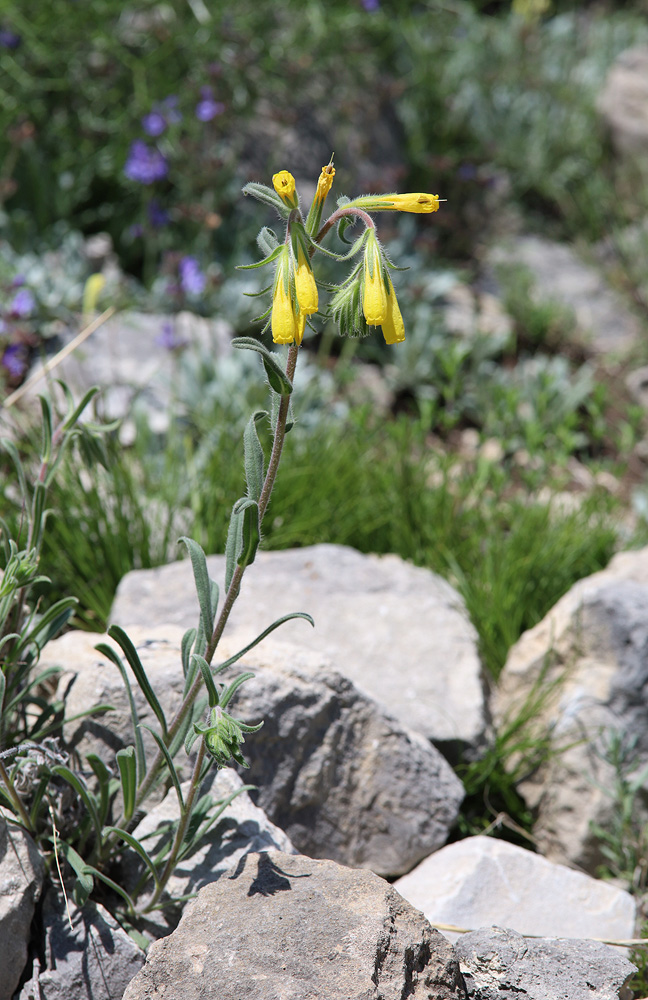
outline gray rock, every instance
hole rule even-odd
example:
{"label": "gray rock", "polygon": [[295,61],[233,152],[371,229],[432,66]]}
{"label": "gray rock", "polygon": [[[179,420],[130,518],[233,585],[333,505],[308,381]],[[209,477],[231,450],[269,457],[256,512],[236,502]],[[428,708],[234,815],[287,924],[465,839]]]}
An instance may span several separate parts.
{"label": "gray rock", "polygon": [[426,859],[419,866],[396,882],[395,887],[414,906],[423,912],[432,925],[437,925],[452,941],[458,937],[443,926],[450,925],[470,930],[492,923],[526,934],[549,937],[592,938],[627,940],[634,936],[636,909],[633,897],[618,887],[549,861],[537,854],[503,841],[483,836],[476,836],[448,845]]}
{"label": "gray rock", "polygon": [[30,930],[36,904],[41,894],[45,870],[44,862],[33,841],[26,832],[10,823],[0,813],[0,956],[0,1000],[11,1000],[26,965]]}
{"label": "gray rock", "polygon": [[604,87],[597,102],[597,108],[610,130],[613,142],[618,153],[627,158],[644,160],[648,158],[648,46],[640,45],[624,51],[619,55],[609,71]]}
{"label": "gray rock", "polygon": [[[628,779],[648,765],[648,706],[645,695],[648,678],[648,549],[617,555],[607,569],[578,582],[536,627],[524,634],[510,652],[495,696],[495,711],[499,721],[517,716],[533,691],[540,695],[528,733],[549,736],[551,753],[545,763],[522,779],[518,788],[538,816],[533,832],[541,852],[552,860],[574,864],[593,874],[605,860],[592,822],[610,830],[620,803],[613,797],[615,774],[608,751],[612,741],[619,740],[627,755],[625,775]],[[634,801],[636,823],[648,822],[645,800],[640,794]]]}
{"label": "gray rock", "polygon": [[514,931],[492,927],[480,929],[464,936],[455,946],[468,995],[471,1000],[618,1000],[632,995],[624,986],[636,968],[617,951],[598,942],[575,940],[527,940]]}
{"label": "gray rock", "polygon": [[465,993],[450,944],[391,887],[371,873],[347,869],[332,862],[270,852],[246,856],[234,871],[204,888],[188,907],[175,933],[151,946],[146,964],[127,988],[123,1000],[139,1000],[154,996],[162,1000],[275,1000],[401,1000],[404,996],[416,1000],[464,1000]]}
{"label": "gray rock", "polygon": [[553,302],[573,313],[578,334],[588,348],[596,354],[627,351],[639,342],[641,330],[637,318],[626,309],[619,297],[607,284],[599,271],[579,258],[569,246],[534,236],[522,236],[493,248],[489,255],[489,263],[497,268],[503,265],[525,265],[533,276],[533,293],[539,302]]}
{"label": "gray rock", "polygon": [[[280,637],[301,649],[316,650],[327,657],[337,669],[383,705],[405,725],[422,733],[452,759],[463,749],[469,757],[478,756],[489,736],[489,722],[476,634],[460,597],[452,587],[430,571],[412,566],[396,556],[363,555],[345,546],[319,545],[286,551],[260,552],[247,573],[230,620],[232,628],[247,630],[250,639],[276,618],[299,609],[314,616],[316,627],[314,632],[301,620],[282,625]],[[110,619],[126,628],[133,624],[176,623],[186,628],[196,624],[196,604],[190,562],[184,561],[152,570],[140,570],[127,574],[120,583]],[[224,556],[212,556],[208,560],[210,575],[220,583],[224,574]]]}
{"label": "gray rock", "polygon": [[[442,756],[423,736],[406,728],[329,666],[325,658],[269,639],[239,662],[235,671],[254,670],[258,675],[239,690],[231,707],[235,715],[250,721],[266,720],[262,731],[249,736],[245,748],[251,766],[244,779],[259,786],[258,804],[302,852],[372,869],[381,874],[401,875],[446,841],[464,795],[462,785]],[[91,648],[101,636],[69,633],[46,646],[41,666],[63,663],[74,673],[61,679],[60,688],[68,691],[66,702],[69,715],[85,711],[99,701],[108,701],[116,709],[95,720],[82,719],[66,725],[65,736],[81,757],[95,751],[110,765],[119,747],[133,742],[130,715],[120,673]],[[181,628],[170,625],[147,628],[133,627],[128,630],[169,721],[180,704],[183,680],[180,662]],[[219,650],[225,660],[249,642],[249,632],[227,634]],[[135,694],[141,721],[153,723],[152,713],[136,685]],[[189,762],[181,749],[176,761],[182,779],[189,777]],[[145,748],[154,751],[153,738],[144,731]]]}
{"label": "gray rock", "polygon": [[268,641],[244,658],[239,666],[255,671],[256,676],[240,688],[232,709],[234,715],[250,721],[265,720],[263,729],[250,737],[244,748],[251,767],[243,776],[258,787],[258,802],[273,822],[286,831],[300,852],[316,857],[324,857],[391,876],[401,874],[446,842],[463,798],[463,786],[440,753],[418,733],[405,728],[328,665],[323,658]]}
{"label": "gray rock", "polygon": [[[288,854],[297,854],[288,836],[271,822],[261,809],[253,804],[239,776],[230,768],[217,770],[213,767],[201,789],[201,795],[209,791],[216,803],[236,794],[219,821],[198,844],[194,852],[182,860],[167,883],[165,896],[171,899],[177,899],[196,892],[205,885],[215,881],[226,871],[237,866],[246,853],[258,853],[272,849]],[[172,789],[162,801],[148,813],[133,832],[135,837],[145,842],[150,855],[155,856],[165,834],[154,836],[163,825],[179,820],[179,810],[176,792]],[[151,914],[145,929],[154,937],[162,936],[176,925],[182,908],[170,906]],[[189,786],[186,782],[182,787],[185,797]],[[129,888],[128,877],[124,884]]]}
{"label": "gray rock", "polygon": [[[122,996],[128,984],[144,964],[144,953],[101,904],[87,903],[81,911],[70,901],[68,910],[62,895],[50,886],[43,904],[42,920],[44,940],[41,951],[46,960],[21,990],[18,1000],[116,1000]],[[68,912],[73,922],[70,928]]]}

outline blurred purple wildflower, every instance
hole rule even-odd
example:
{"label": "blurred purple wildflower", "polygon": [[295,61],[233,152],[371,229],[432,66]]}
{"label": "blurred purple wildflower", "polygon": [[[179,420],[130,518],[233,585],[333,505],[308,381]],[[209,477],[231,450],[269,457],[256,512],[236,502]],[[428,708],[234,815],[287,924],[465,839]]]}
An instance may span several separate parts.
{"label": "blurred purple wildflower", "polygon": [[7,347],[2,355],[0,362],[12,378],[21,378],[24,374],[28,365],[28,359],[26,347],[22,344],[12,344]]}
{"label": "blurred purple wildflower", "polygon": [[12,50],[17,49],[20,45],[22,41],[21,36],[14,32],[9,28],[4,25],[0,27],[0,47]]}
{"label": "blurred purple wildflower", "polygon": [[380,9],[380,4],[379,0],[362,0],[362,5],[367,12],[374,12]]}
{"label": "blurred purple wildflower", "polygon": [[182,121],[182,114],[177,107],[178,103],[178,97],[175,95],[170,95],[163,100],[159,106],[160,113],[164,116],[168,124],[176,124]]}
{"label": "blurred purple wildflower", "polygon": [[200,269],[197,259],[191,256],[184,256],[179,263],[180,281],[182,289],[186,294],[195,295],[200,295],[204,290],[206,283],[206,276]]}
{"label": "blurred purple wildflower", "polygon": [[169,214],[159,203],[156,198],[152,198],[148,205],[147,211],[150,224],[155,228],[162,228],[169,222]]}
{"label": "blurred purple wildflower", "polygon": [[18,288],[25,284],[25,278],[23,274],[18,274],[13,277],[11,284],[11,287]]}
{"label": "blurred purple wildflower", "polygon": [[188,342],[187,340],[178,336],[173,323],[166,320],[163,324],[161,333],[155,339],[155,343],[164,349],[169,351],[181,348],[186,346]]}
{"label": "blurred purple wildflower", "polygon": [[130,179],[145,185],[151,184],[166,177],[168,173],[168,164],[166,159],[158,149],[149,147],[143,140],[136,140],[132,142],[124,169],[125,175]]}
{"label": "blurred purple wildflower", "polygon": [[160,136],[165,130],[167,126],[167,121],[159,111],[154,109],[141,119],[142,128],[146,134],[152,137]]}
{"label": "blurred purple wildflower", "polygon": [[221,102],[215,101],[213,97],[213,90],[209,87],[201,87],[201,99],[196,108],[195,113],[196,117],[199,121],[206,122],[210,121],[225,110],[225,105]]}
{"label": "blurred purple wildflower", "polygon": [[466,162],[460,164],[457,172],[460,180],[464,181],[468,181],[476,179],[477,175],[476,167],[473,164]]}
{"label": "blurred purple wildflower", "polygon": [[22,287],[17,291],[9,307],[9,314],[14,318],[25,318],[31,315],[35,307],[35,300],[32,293],[29,289]]}

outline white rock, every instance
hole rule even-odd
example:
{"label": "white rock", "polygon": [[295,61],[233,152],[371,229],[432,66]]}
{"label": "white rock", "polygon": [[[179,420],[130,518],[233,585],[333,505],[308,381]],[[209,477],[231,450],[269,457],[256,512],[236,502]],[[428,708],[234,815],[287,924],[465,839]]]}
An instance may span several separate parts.
{"label": "white rock", "polygon": [[[411,872],[395,882],[395,888],[413,905],[423,912],[432,925],[446,924],[470,930],[493,924],[526,934],[553,937],[628,939],[634,936],[635,904],[630,894],[610,884],[549,861],[539,855],[497,839],[476,836],[448,845],[426,859]],[[444,934],[454,940],[459,936],[442,929]]]}

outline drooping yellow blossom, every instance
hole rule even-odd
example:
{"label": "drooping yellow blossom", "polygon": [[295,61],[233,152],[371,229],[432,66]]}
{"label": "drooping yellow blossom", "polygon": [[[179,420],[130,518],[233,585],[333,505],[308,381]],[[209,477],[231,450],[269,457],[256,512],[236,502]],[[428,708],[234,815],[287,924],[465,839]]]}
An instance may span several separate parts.
{"label": "drooping yellow blossom", "polygon": [[306,314],[302,311],[297,314],[296,321],[295,341],[299,347],[302,342],[303,335],[305,327],[306,318]]}
{"label": "drooping yellow blossom", "polygon": [[385,340],[388,345],[403,342],[405,339],[405,333],[404,324],[391,279],[387,276],[387,281],[388,290],[387,299],[387,313],[385,321],[382,324],[382,329]]}
{"label": "drooping yellow blossom", "polygon": [[373,230],[369,230],[367,237],[367,243],[365,251],[363,291],[363,311],[366,322],[370,325],[382,325],[385,321],[387,314],[387,296],[382,273],[382,265],[380,251]]}
{"label": "drooping yellow blossom", "polygon": [[387,195],[377,200],[384,202],[383,206],[377,205],[374,207],[413,213],[427,213],[436,212],[439,208],[439,196],[426,193],[405,193],[399,194]]}
{"label": "drooping yellow blossom", "polygon": [[315,199],[323,204],[330,191],[335,174],[335,169],[331,162],[322,168],[318,181]]}
{"label": "drooping yellow blossom", "polygon": [[289,171],[283,170],[272,176],[272,180],[275,191],[281,197],[285,204],[292,208],[297,207],[297,200],[294,176]]}
{"label": "drooping yellow blossom", "polygon": [[299,330],[290,287],[288,266],[289,265],[288,248],[281,257],[276,272],[271,315],[271,326],[274,343],[291,344]]}
{"label": "drooping yellow blossom", "polygon": [[318,308],[318,292],[308,256],[299,242],[297,252],[297,266],[295,274],[295,289],[300,312],[309,315],[316,312]]}

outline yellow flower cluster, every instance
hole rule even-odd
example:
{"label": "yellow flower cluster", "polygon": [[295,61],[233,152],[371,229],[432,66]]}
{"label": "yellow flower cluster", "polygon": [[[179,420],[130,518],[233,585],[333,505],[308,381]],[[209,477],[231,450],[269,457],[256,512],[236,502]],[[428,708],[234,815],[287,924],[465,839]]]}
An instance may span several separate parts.
{"label": "yellow flower cluster", "polygon": [[367,236],[367,245],[365,250],[362,303],[365,320],[369,325],[381,326],[386,343],[391,345],[405,340],[404,324],[390,276],[384,274],[381,253],[374,232],[370,230]]}

